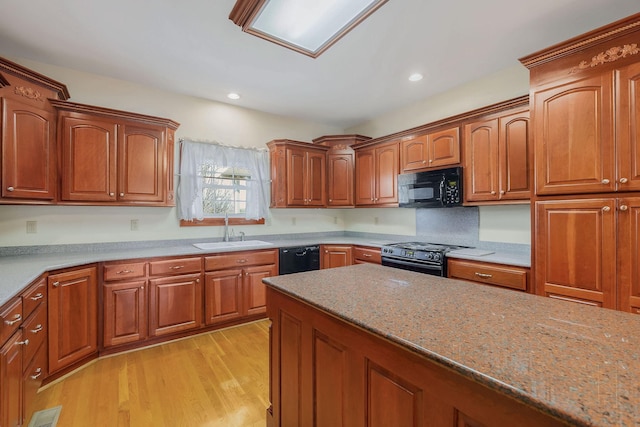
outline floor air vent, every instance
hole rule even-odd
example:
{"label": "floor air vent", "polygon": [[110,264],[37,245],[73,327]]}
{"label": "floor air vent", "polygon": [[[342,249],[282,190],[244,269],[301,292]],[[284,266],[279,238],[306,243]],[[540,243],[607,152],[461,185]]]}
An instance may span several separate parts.
{"label": "floor air vent", "polygon": [[58,421],[62,406],[59,406],[39,411],[35,412],[32,417],[28,427],[55,427]]}

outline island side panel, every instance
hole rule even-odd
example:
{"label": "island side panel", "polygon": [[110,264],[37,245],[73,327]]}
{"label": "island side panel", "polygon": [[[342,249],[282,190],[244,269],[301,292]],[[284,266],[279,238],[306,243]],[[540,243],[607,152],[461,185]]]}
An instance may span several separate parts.
{"label": "island side panel", "polygon": [[269,285],[267,289],[267,312],[272,323],[271,330],[270,361],[271,367],[270,390],[271,406],[267,411],[267,426],[286,427],[294,425],[302,427],[379,427],[391,425],[399,427],[454,427],[465,426],[496,427],[511,425],[522,427],[559,426],[569,425],[523,403],[488,388],[363,329],[289,296]]}

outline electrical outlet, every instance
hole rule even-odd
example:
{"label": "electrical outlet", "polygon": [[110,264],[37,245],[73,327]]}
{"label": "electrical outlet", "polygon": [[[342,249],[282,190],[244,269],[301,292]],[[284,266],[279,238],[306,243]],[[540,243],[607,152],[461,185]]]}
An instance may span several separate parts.
{"label": "electrical outlet", "polygon": [[37,233],[37,221],[26,221],[26,233],[29,234],[33,234]]}
{"label": "electrical outlet", "polygon": [[139,227],[139,220],[137,219],[132,219],[130,222],[130,227],[131,231],[138,231]]}

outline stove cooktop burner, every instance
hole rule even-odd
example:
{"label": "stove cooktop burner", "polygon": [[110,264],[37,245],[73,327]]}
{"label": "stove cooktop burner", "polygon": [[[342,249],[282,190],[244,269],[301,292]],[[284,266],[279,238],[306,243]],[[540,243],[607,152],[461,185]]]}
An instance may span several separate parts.
{"label": "stove cooktop burner", "polygon": [[389,247],[393,247],[403,249],[421,251],[443,252],[446,251],[464,248],[466,248],[462,246],[458,246],[442,244],[433,243],[417,242],[403,242],[387,245],[385,246]]}

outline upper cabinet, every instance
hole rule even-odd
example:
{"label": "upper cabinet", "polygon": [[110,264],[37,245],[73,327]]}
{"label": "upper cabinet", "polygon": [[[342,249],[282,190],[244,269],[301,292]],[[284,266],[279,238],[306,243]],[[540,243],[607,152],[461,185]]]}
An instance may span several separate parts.
{"label": "upper cabinet", "polygon": [[412,136],[402,139],[400,147],[400,151],[401,173],[407,173],[414,172],[447,166],[460,164],[460,149],[459,126],[450,128],[418,136]]}
{"label": "upper cabinet", "polygon": [[639,106],[640,54],[638,27],[639,16],[636,15],[521,59],[530,70],[532,105],[533,134],[535,150],[535,194],[544,195],[636,191],[640,189],[640,156],[638,148],[640,110]]}
{"label": "upper cabinet", "polygon": [[[529,118],[528,95],[514,100],[488,107],[491,113],[475,118],[464,125],[464,156],[465,204],[525,203],[530,201],[529,132]],[[494,112],[501,107],[502,111]]]}
{"label": "upper cabinet", "polygon": [[397,184],[397,176],[399,172],[399,141],[386,142],[356,148],[355,159],[355,169],[356,173],[355,186],[355,206],[397,206],[398,201]]}
{"label": "upper cabinet", "polygon": [[271,208],[296,207],[312,207],[316,208],[325,206],[326,180],[326,153],[329,147],[321,146],[315,146],[309,143],[289,140],[275,140],[268,143],[271,160]]}
{"label": "upper cabinet", "polygon": [[179,125],[172,120],[68,102],[69,94],[64,85],[4,59],[0,57],[0,105],[1,109],[0,158],[0,204],[52,204],[174,206],[174,133]]}
{"label": "upper cabinet", "polygon": [[57,196],[56,127],[55,112],[49,99],[68,99],[69,95],[66,86],[0,57],[0,78],[1,124],[0,143],[1,147],[0,160],[1,182],[0,203],[53,203]]}
{"label": "upper cabinet", "polygon": [[351,146],[357,143],[367,141],[372,138],[360,135],[327,135],[313,140],[313,144],[330,147],[326,157],[327,195],[326,205],[330,208],[354,207],[354,159],[355,151]]}
{"label": "upper cabinet", "polygon": [[54,102],[54,106],[59,109],[59,139],[61,163],[61,203],[138,205],[143,206],[175,206],[173,191],[173,137],[177,124],[169,120],[66,102]]}

